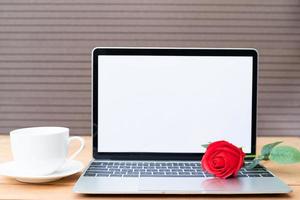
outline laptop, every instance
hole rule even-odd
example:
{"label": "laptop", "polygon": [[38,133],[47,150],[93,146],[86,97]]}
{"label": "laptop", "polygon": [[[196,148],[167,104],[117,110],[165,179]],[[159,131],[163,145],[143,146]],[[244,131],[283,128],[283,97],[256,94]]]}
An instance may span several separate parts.
{"label": "laptop", "polygon": [[249,170],[243,168],[239,171],[238,178],[220,179],[202,170],[200,160],[206,150],[201,145],[220,140],[226,140],[237,146],[242,147],[249,160],[255,158],[256,148],[256,116],[257,94],[257,69],[258,57],[256,49],[194,49],[172,48],[102,48],[94,48],[92,55],[92,116],[93,158],[73,188],[74,192],[86,194],[248,194],[289,193],[291,189],[261,165]]}

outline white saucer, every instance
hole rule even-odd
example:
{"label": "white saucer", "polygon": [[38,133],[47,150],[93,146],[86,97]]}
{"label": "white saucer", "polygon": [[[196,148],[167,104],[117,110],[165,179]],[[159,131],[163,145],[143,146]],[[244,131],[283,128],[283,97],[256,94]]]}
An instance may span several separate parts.
{"label": "white saucer", "polygon": [[73,160],[69,160],[60,169],[53,173],[48,175],[38,176],[31,176],[24,174],[21,173],[16,170],[16,166],[13,161],[8,162],[1,164],[0,165],[0,175],[13,178],[21,182],[32,183],[43,183],[55,181],[61,179],[61,178],[69,176],[79,172],[82,171],[83,167],[84,167],[82,163],[79,161]]}

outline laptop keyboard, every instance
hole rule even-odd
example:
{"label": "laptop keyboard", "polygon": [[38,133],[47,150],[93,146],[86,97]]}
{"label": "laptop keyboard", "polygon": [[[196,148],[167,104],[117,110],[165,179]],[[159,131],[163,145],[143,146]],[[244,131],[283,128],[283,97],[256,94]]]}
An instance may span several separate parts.
{"label": "laptop keyboard", "polygon": [[[133,162],[122,161],[118,162],[114,161],[106,162],[100,162],[92,162],[88,169],[85,172],[84,176],[95,177],[212,177],[214,176],[202,170],[200,163],[196,162],[152,162],[148,161],[142,162],[141,161]],[[261,166],[258,166],[253,169],[249,170],[242,168],[239,172],[238,177],[272,177],[274,176]]]}

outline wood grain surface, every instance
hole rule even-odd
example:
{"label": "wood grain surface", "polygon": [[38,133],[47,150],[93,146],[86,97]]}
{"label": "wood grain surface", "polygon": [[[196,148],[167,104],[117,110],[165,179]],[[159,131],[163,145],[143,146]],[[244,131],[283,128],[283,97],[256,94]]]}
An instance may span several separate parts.
{"label": "wood grain surface", "polygon": [[[219,195],[214,195],[210,196],[204,195],[166,195],[168,196],[160,195],[155,196],[147,195],[141,195],[137,196],[131,195],[121,195],[117,196],[107,195],[81,195],[73,193],[72,189],[80,174],[74,175],[49,184],[28,184],[19,182],[13,179],[0,177],[0,199],[37,199],[35,200],[44,199],[58,200],[60,199],[64,200],[73,199],[116,199],[125,200],[134,199],[138,200],[143,199],[143,200],[158,199],[218,199],[260,199],[264,200],[285,199],[291,199],[296,200],[300,199],[300,164],[286,165],[280,165],[269,162],[265,162],[264,165],[293,189],[292,193],[285,195],[244,195],[240,196],[228,195],[223,196]],[[276,141],[284,141],[284,143],[295,147],[300,148],[300,137],[258,137],[258,149],[261,149],[262,145],[268,143]],[[10,150],[9,137],[7,136],[0,136],[0,163],[11,160],[12,159]],[[86,142],[86,146],[82,153],[76,158],[81,161],[86,165],[91,158],[91,137],[84,137]],[[78,144],[73,144],[72,143],[70,153],[76,148]]]}

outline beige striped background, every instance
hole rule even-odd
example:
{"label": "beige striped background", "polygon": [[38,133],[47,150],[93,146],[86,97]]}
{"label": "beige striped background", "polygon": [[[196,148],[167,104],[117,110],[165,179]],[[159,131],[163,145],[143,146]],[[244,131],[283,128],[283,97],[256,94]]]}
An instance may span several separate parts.
{"label": "beige striped background", "polygon": [[300,135],[300,0],[183,0],[46,0],[0,0],[0,133],[6,133],[10,130],[21,127],[47,125],[66,126],[71,128],[73,134],[90,134],[90,50],[96,46],[160,46],[171,47],[175,46],[190,47],[252,47],[258,49],[260,53],[260,71],[258,113],[258,134],[263,135]]}

